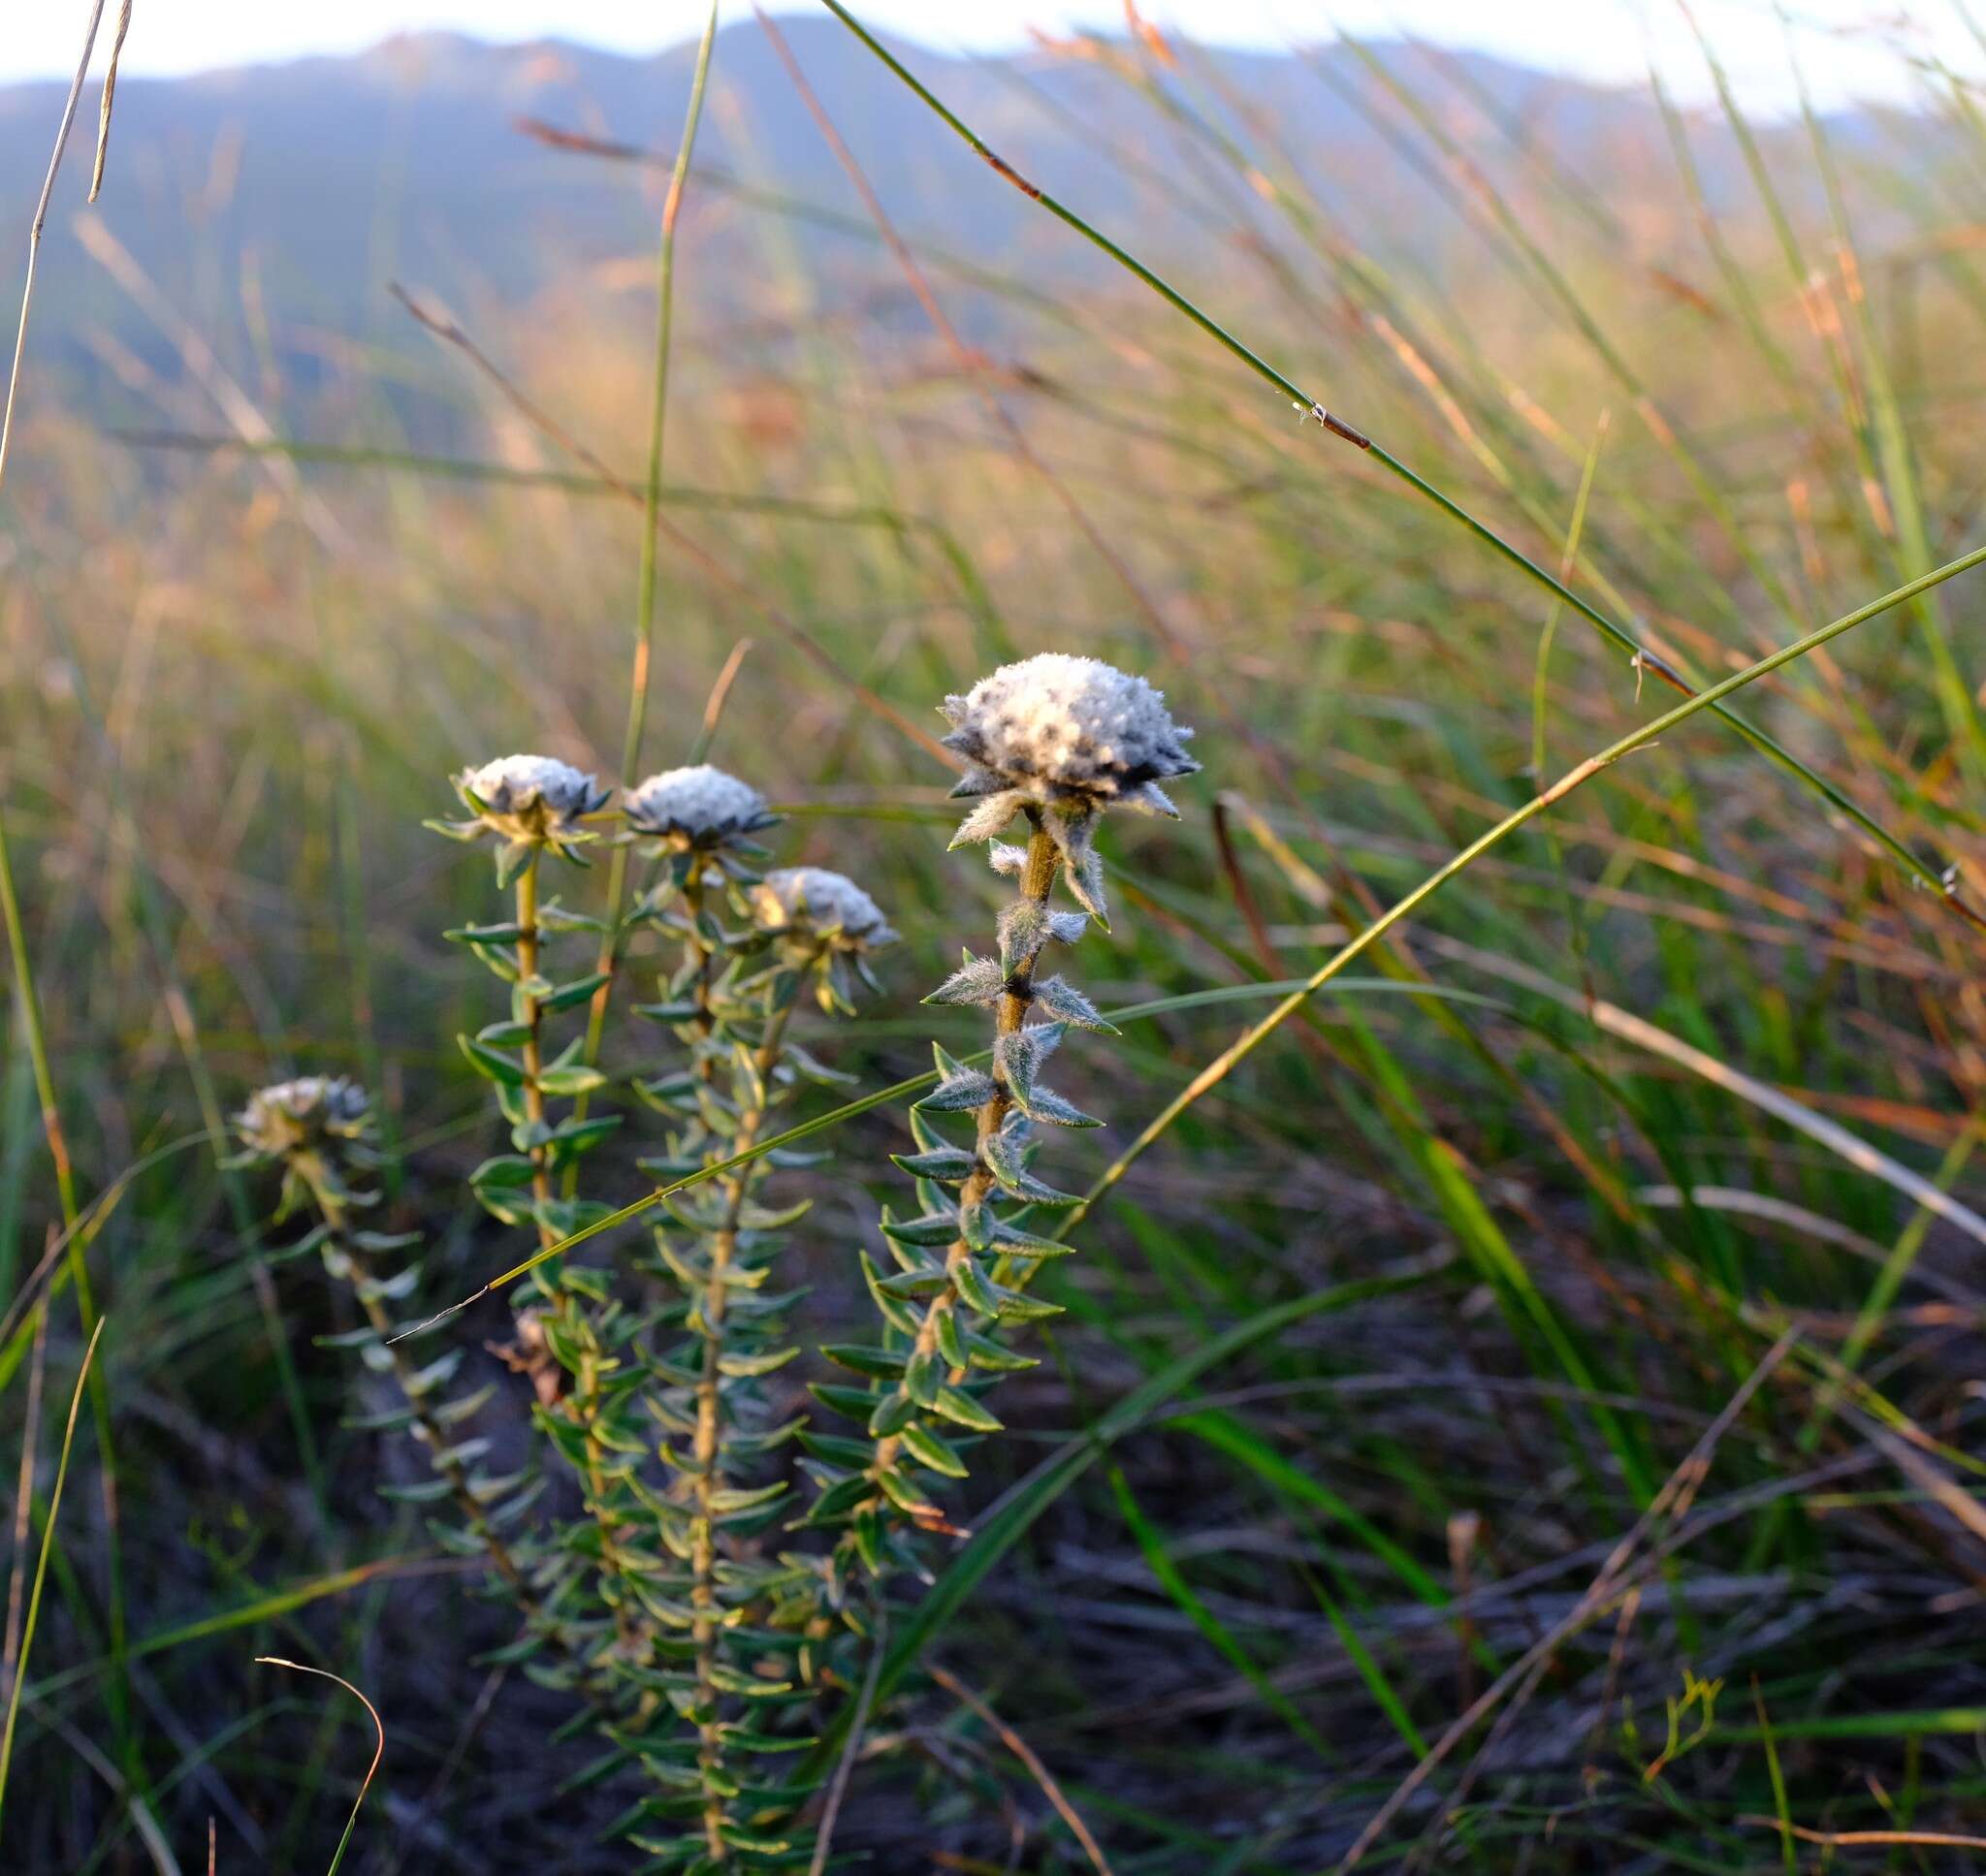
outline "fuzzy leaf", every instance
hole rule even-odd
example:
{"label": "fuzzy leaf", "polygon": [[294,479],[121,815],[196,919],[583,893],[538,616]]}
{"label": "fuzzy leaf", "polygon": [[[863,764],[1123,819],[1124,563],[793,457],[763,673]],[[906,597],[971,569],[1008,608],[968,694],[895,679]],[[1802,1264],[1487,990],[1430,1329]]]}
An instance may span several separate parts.
{"label": "fuzzy leaf", "polygon": [[991,838],[1005,828],[1021,806],[1021,797],[1013,791],[1002,790],[986,796],[962,821],[947,845],[951,849]]}
{"label": "fuzzy leaf", "polygon": [[970,1333],[964,1338],[969,1366],[987,1372],[1018,1372],[1040,1366],[1039,1360],[1010,1351],[989,1337],[976,1333]]}
{"label": "fuzzy leaf", "polygon": [[956,1212],[933,1213],[911,1221],[883,1221],[880,1226],[884,1235],[898,1242],[918,1247],[932,1248],[949,1245],[958,1237],[960,1226]]}
{"label": "fuzzy leaf", "polygon": [[963,1257],[950,1266],[951,1283],[962,1300],[984,1316],[992,1317],[998,1314],[999,1300],[997,1291],[971,1257]]}
{"label": "fuzzy leaf", "polygon": [[1034,1234],[1003,1221],[995,1226],[994,1243],[1002,1255],[1029,1259],[1041,1259],[1070,1255],[1073,1247],[1058,1240]]}
{"label": "fuzzy leaf", "polygon": [[1030,1119],[1048,1124],[1076,1128],[1089,1128],[1104,1125],[1101,1121],[1082,1112],[1061,1097],[1036,1084],[1024,1099],[1018,1090],[1013,1091],[1016,1104]]}
{"label": "fuzzy leaf", "polygon": [[1118,797],[1117,805],[1140,813],[1176,819],[1180,818],[1179,811],[1170,800],[1155,782],[1148,782]]}
{"label": "fuzzy leaf", "polygon": [[1113,1034],[1120,1033],[1103,1018],[1085,995],[1058,974],[1033,984],[1033,997],[1042,1009],[1063,1022],[1081,1028]]}
{"label": "fuzzy leaf", "polygon": [[969,956],[962,967],[921,1001],[928,1004],[987,1005],[997,1001],[1004,987],[1005,976],[995,960]]}
{"label": "fuzzy leaf", "polygon": [[877,1377],[895,1378],[904,1372],[905,1356],[900,1352],[859,1345],[831,1344],[822,1346],[820,1352],[839,1365],[856,1372]]}
{"label": "fuzzy leaf", "polygon": [[1004,976],[1009,976],[1031,965],[1044,940],[1051,917],[1038,902],[1024,899],[1011,902],[999,915],[997,930],[1000,952],[999,967]]}
{"label": "fuzzy leaf", "polygon": [[969,1177],[975,1165],[974,1156],[963,1149],[946,1146],[913,1155],[891,1155],[892,1161],[899,1168],[916,1178],[936,1181],[943,1184],[959,1184]]}

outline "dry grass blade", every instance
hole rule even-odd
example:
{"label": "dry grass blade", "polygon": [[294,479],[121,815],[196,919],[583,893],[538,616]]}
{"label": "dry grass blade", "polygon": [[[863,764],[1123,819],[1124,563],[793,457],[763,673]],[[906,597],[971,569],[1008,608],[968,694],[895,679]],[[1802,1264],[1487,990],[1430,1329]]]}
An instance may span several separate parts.
{"label": "dry grass blade", "polygon": [[[1415,910],[1499,843],[1618,761],[1734,692],[1932,588],[1986,562],[1984,545],[1799,639],[1694,696],[1574,766],[1530,801],[1483,833],[1340,948],[1300,987],[1204,1066],[1105,1170],[1074,1210],[1065,1214],[1057,1233],[1073,1228],[1186,1110],[1221,1082],[1311,997]],[[1938,1193],[1938,1210],[1954,1203]],[[1847,1135],[1856,1152],[1864,1150]]]}
{"label": "dry grass blade", "polygon": [[[1720,704],[1727,688],[1722,684],[1698,692],[1655,652],[1573,590],[1508,539],[1363,431],[1335,415],[1109,236],[1016,171],[904,66],[839,0],[821,2],[887,70],[1000,176],[1136,277],[1289,399],[1302,421],[1315,420],[1324,429],[1356,447],[1527,578],[1537,583],[1633,656],[1636,671],[1650,671],[1681,694],[1702,700],[1759,752],[1809,787],[1879,844],[1902,870],[1978,930],[1986,931],[1986,915],[1962,898],[1955,878],[1929,865],[1838,787],[1767,734]],[[1640,406],[1669,435],[1643,397]],[[1369,59],[1354,40],[1343,42]]]}
{"label": "dry grass blade", "polygon": [[383,1723],[371,1701],[356,1686],[331,1671],[278,1657],[255,1657],[257,1663],[331,1680],[348,1692],[365,1706],[375,1728],[376,1741],[374,1753],[326,1876],[336,1876],[351,1839],[364,1800],[383,1759],[386,1741]]}
{"label": "dry grass blade", "polygon": [[968,1708],[1000,1738],[1004,1745],[1027,1769],[1078,1842],[1100,1876],[1112,1876],[1106,1857],[1083,1820],[1039,1756],[1020,1734],[1005,1723],[984,1700],[943,1667],[927,1661],[924,1669],[937,1683]]}
{"label": "dry grass blade", "polygon": [[1960,1848],[1986,1851],[1986,1837],[1935,1831],[1890,1830],[1877,1829],[1832,1832],[1794,1825],[1776,1818],[1746,1813],[1735,1820],[1740,1825],[1786,1832],[1803,1841],[1826,1847],[1885,1846]]}
{"label": "dry grass blade", "polygon": [[0,418],[0,487],[4,487],[30,313],[35,288],[38,260],[52,192],[64,157],[104,9],[105,0],[94,0],[76,75],[69,91],[46,176],[31,224],[25,279],[4,411]]}
{"label": "dry grass blade", "polygon": [[110,58],[105,77],[101,100],[97,140],[88,200],[92,205],[98,200],[104,178],[118,66],[132,18],[133,0],[122,0]]}
{"label": "dry grass blade", "polygon": [[872,1708],[885,1650],[886,1625],[880,1617],[869,1646],[869,1657],[861,1690],[820,1815],[808,1876],[823,1876],[829,1861],[833,1836]]}
{"label": "dry grass blade", "polygon": [[1453,1723],[1362,1828],[1338,1867],[1348,1871],[1359,1863],[1425,1782],[1466,1735],[1523,1681],[1544,1669],[1558,1646],[1600,1614],[1621,1586],[1630,1562],[1660,1520],[1680,1522],[1700,1487],[1723,1436],[1756,1392],[1796,1345],[1798,1332],[1789,1329],[1777,1340],[1670,1477],[1648,1509],[1615,1547],[1573,1610],[1492,1682]]}
{"label": "dry grass blade", "polygon": [[0,1735],[0,1816],[3,1816],[13,1751],[27,1675],[28,1661],[38,1621],[46,1576],[53,1547],[61,1501],[69,1468],[77,1420],[95,1353],[108,1318],[99,1317],[81,1364],[72,1395],[58,1465],[51,1492],[10,1694],[4,1731]]}
{"label": "dry grass blade", "polygon": [[1824,1146],[1857,1170],[1881,1180],[1979,1243],[1986,1244],[1986,1218],[1902,1163],[1806,1105],[1614,1003],[1574,993],[1536,969],[1455,939],[1435,936],[1428,940],[1430,947],[1590,1017],[1598,1029],[1682,1066]]}
{"label": "dry grass blade", "polygon": [[20,1644],[20,1624],[24,1610],[31,1502],[33,1494],[46,1364],[48,1311],[44,1307],[35,1316],[27,1392],[21,1430],[21,1449],[13,1535],[14,1560],[10,1574],[4,1645],[0,1645],[0,1671],[11,1677],[16,1672]]}

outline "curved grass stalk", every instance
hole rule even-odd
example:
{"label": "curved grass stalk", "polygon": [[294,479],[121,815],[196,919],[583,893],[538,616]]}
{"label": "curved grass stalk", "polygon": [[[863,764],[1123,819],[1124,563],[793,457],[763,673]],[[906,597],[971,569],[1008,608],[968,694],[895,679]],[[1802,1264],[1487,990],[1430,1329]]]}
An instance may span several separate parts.
{"label": "curved grass stalk", "polygon": [[[628,705],[619,772],[625,779],[638,774],[649,701],[658,567],[658,527],[672,326],[677,224],[699,124],[719,15],[719,0],[713,0],[696,55],[683,136],[664,200],[657,255],[657,300],[647,463],[643,489],[643,520]],[[623,920],[628,863],[627,849],[621,845],[610,858],[605,919],[595,969],[603,979],[591,1001],[582,1058],[590,1065],[597,1061],[624,937]],[[584,1121],[589,1100],[583,1093],[575,1103],[575,1118]]]}
{"label": "curved grass stalk", "polygon": [[385,1730],[380,1715],[370,1700],[351,1682],[330,1671],[278,1657],[256,1657],[256,1663],[331,1680],[352,1695],[365,1706],[375,1729],[376,1741],[374,1754],[360,1787],[326,1875],[336,1876],[350,1843],[366,1797],[382,1762],[386,1744]]}
{"label": "curved grass stalk", "polygon": [[[1513,834],[1617,761],[1760,678],[1943,582],[1986,562],[1985,545],[1823,626],[1688,699],[1576,765],[1529,802],[1482,834],[1345,944],[1300,986],[1209,1064],[1141,1131],[1057,1225],[1064,1230],[1074,1226],[1187,1108],[1215,1086],[1314,994],[1450,881]],[[1939,892],[1952,897],[1940,879]]]}
{"label": "curved grass stalk", "polygon": [[[46,1576],[56,1535],[57,1518],[68,1471],[78,1415],[107,1317],[98,1317],[73,1393],[30,1595],[4,1726],[0,1733],[0,1816],[4,1816],[4,1806],[21,1701],[27,1685],[26,1669],[37,1625]],[[113,1662],[113,1672],[122,1663]]]}
{"label": "curved grass stalk", "polygon": [[[1879,844],[1908,875],[1935,891],[1975,925],[1986,930],[1986,917],[1965,903],[1937,868],[1926,863],[1837,787],[1760,729],[1720,702],[1735,687],[1728,681],[1695,691],[1663,659],[1516,546],[1373,439],[1328,409],[1138,259],[1071,208],[1015,171],[895,58],[839,0],[821,0],[874,56],[999,175],[1126,270],[1289,399],[1299,414],[1354,445],[1633,656],[1637,670],[1646,670],[1715,714],[1770,760],[1810,788]],[[1758,676],[1788,658],[1751,669]],[[1810,646],[1804,639],[1788,650],[1797,654]],[[1913,581],[1906,596],[1927,589]]]}

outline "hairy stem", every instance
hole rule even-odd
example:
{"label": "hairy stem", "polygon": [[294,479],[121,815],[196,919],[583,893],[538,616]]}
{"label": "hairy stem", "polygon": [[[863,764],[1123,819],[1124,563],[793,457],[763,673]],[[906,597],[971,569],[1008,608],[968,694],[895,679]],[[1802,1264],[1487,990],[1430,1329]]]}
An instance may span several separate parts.
{"label": "hairy stem", "polygon": [[492,1527],[462,1462],[449,1454],[448,1435],[417,1390],[418,1371],[401,1348],[391,1343],[396,1326],[375,1288],[375,1275],[351,1227],[346,1207],[314,1177],[309,1181],[330,1241],[349,1268],[353,1290],[371,1327],[391,1355],[394,1375],[434,1469],[448,1482],[451,1497],[525,1615],[535,1620],[542,1611],[515,1558]]}
{"label": "hairy stem", "polygon": [[[700,1724],[699,1764],[706,1775],[705,1833],[712,1860],[726,1861],[730,1851],[720,1830],[726,1818],[725,1798],[709,1789],[709,1775],[722,1766],[722,1744],[717,1711],[720,1695],[714,1680],[721,1624],[717,1593],[716,1495],[724,1488],[720,1463],[721,1421],[721,1368],[729,1271],[736,1249],[743,1210],[757,1169],[756,1162],[748,1162],[727,1183],[723,1222],[711,1239],[708,1273],[698,1312],[704,1348],[696,1394],[693,1498],[696,1510],[691,1557],[693,1623],[699,1707],[707,1716]],[[753,1062],[761,1097],[741,1117],[734,1151],[751,1151],[760,1133],[771,1105],[773,1075],[793,1003],[789,998],[769,1019]]]}
{"label": "hairy stem", "polygon": [[[625,1643],[633,1640],[633,1611],[618,1587],[625,1574],[605,1494],[603,1451],[594,1425],[599,1384],[598,1367],[590,1351],[575,1381],[568,1410],[585,1430],[584,1479],[589,1511],[600,1530],[601,1574],[617,1583],[613,1611],[617,1637]],[[515,886],[516,959],[521,979],[529,980],[537,975],[539,941],[537,876],[540,854],[534,851],[517,875]],[[521,993],[517,1017],[527,1032],[520,1052],[524,1072],[524,1100],[528,1120],[542,1125],[546,1115],[541,1082],[543,1003],[528,993]],[[552,1196],[548,1150],[542,1144],[531,1146],[533,1210],[541,1252],[557,1244],[560,1237],[547,1212]],[[577,1331],[580,1303],[568,1288],[554,1278],[550,1286],[562,1324]],[[575,1332],[573,1345],[587,1350],[590,1339]]]}
{"label": "hairy stem", "polygon": [[[961,1215],[983,1201],[995,1182],[985,1156],[986,1143],[998,1132],[1014,1102],[995,1067],[995,1095],[977,1111],[976,1162],[960,1191]],[[1030,836],[1018,895],[1022,903],[1045,907],[1060,863],[1059,850],[1035,809],[1029,809]],[[1032,979],[1037,949],[1030,949],[1009,974],[996,1012],[996,1036],[1016,1033],[1023,1025],[1032,995]],[[934,1298],[919,1326],[913,1346],[913,1357],[928,1357],[938,1351],[940,1328],[945,1315],[955,1306],[956,1290],[948,1288]],[[878,1441],[871,1474],[879,1479],[892,1465],[902,1446],[901,1435],[890,1434]],[[970,1248],[962,1234],[946,1248],[945,1267],[949,1272],[971,1256]],[[959,1370],[949,1376],[954,1384],[963,1377]]]}

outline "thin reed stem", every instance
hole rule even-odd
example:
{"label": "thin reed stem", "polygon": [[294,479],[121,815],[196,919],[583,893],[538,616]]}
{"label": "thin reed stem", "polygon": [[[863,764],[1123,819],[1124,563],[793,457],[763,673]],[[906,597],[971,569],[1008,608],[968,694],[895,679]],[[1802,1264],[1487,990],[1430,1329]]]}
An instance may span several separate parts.
{"label": "thin reed stem", "polygon": [[1312,995],[1453,879],[1513,834],[1617,761],[1738,690],[1888,610],[1955,576],[1986,562],[1985,545],[1813,632],[1687,700],[1576,765],[1529,802],[1479,836],[1326,961],[1315,973],[1204,1068],[1152,1121],[1084,1194],[1081,1204],[1057,1221],[1056,1236],[1077,1224],[1187,1108],[1221,1081]]}
{"label": "thin reed stem", "polygon": [[[663,455],[671,345],[677,223],[700,120],[721,0],[712,0],[693,73],[685,128],[663,204],[657,260],[653,383],[628,708],[621,755],[620,777],[625,787],[638,779],[649,700],[658,572]],[[605,977],[591,1001],[582,1058],[589,1065],[597,1062],[621,949],[629,855],[627,847],[617,844],[610,858],[606,906],[596,970]],[[590,1103],[584,1093],[575,1099],[574,1118],[584,1119]],[[577,1182],[577,1162],[567,1170],[568,1193]]]}

